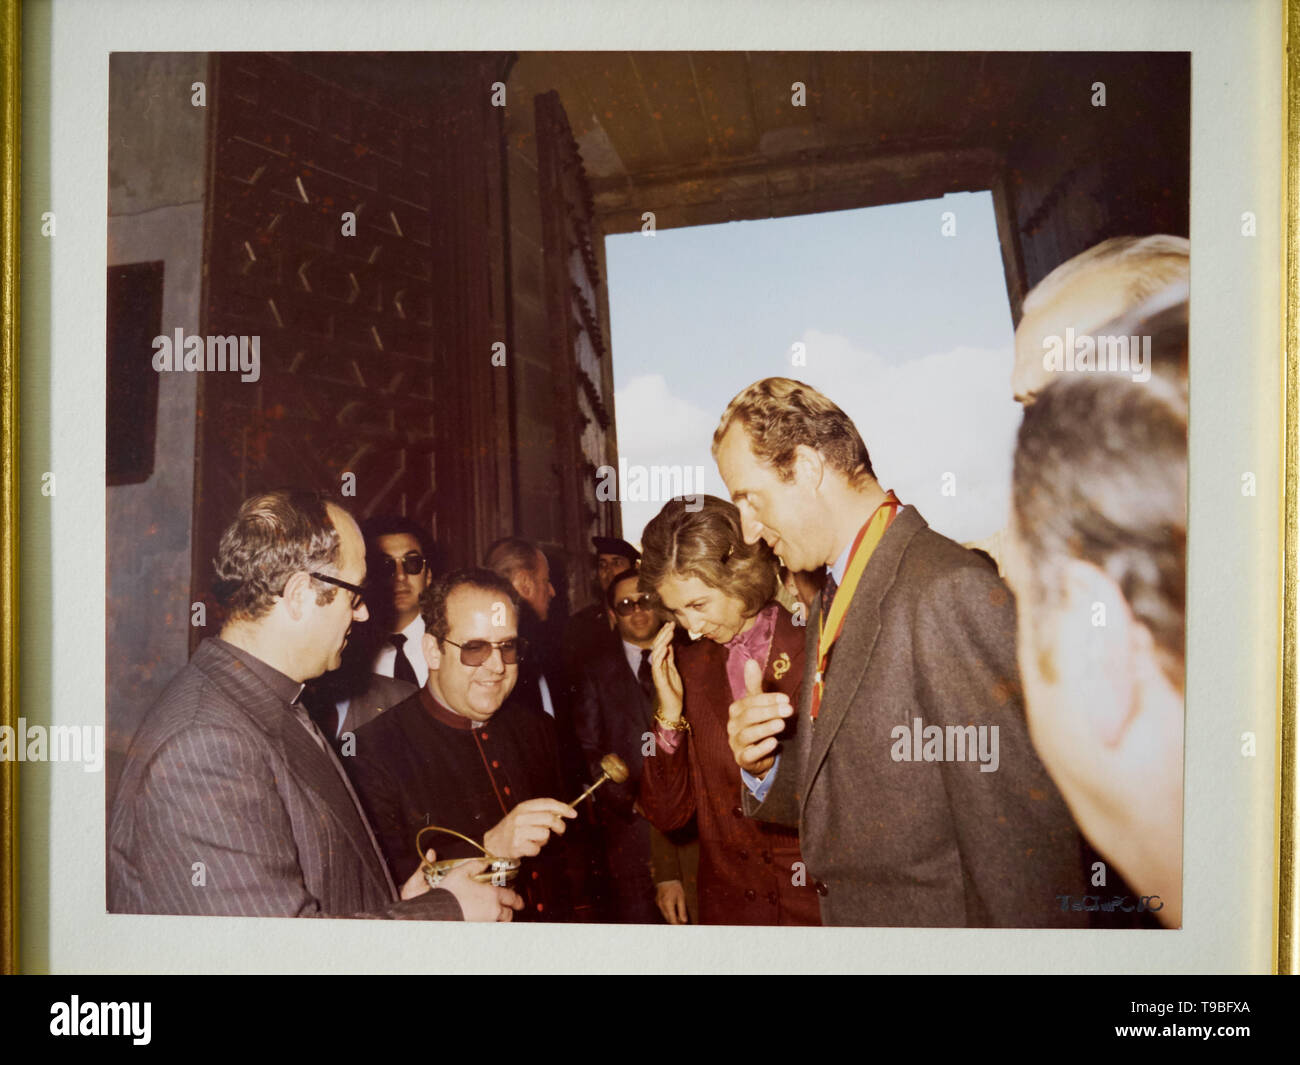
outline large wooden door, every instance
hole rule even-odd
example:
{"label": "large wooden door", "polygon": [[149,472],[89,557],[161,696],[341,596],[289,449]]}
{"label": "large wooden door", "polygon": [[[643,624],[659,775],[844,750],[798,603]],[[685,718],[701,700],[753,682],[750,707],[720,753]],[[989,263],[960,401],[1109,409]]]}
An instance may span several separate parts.
{"label": "large wooden door", "polygon": [[535,105],[539,189],[544,245],[544,270],[552,376],[558,420],[556,438],[565,540],[574,568],[572,586],[583,589],[593,580],[591,535],[621,535],[621,513],[618,502],[597,500],[597,470],[604,465],[618,465],[613,416],[613,379],[609,348],[600,325],[599,309],[606,297],[594,243],[599,237],[582,159],[557,92],[537,95]]}
{"label": "large wooden door", "polygon": [[204,314],[206,334],[260,336],[260,378],[252,383],[230,373],[201,375],[193,591],[200,599],[211,584],[211,560],[221,531],[246,495],[275,486],[315,487],[339,493],[359,518],[380,512],[402,512],[430,529],[451,564],[473,561],[510,507],[508,385],[490,364],[492,342],[505,336],[500,111],[490,106],[486,85],[505,75],[506,58],[489,54],[358,56],[220,54],[215,61]]}

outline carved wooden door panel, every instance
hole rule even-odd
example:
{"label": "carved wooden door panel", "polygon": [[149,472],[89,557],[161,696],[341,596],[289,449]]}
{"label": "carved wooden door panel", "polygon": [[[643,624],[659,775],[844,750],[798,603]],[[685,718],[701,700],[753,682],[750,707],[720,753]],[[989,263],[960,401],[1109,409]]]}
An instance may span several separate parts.
{"label": "carved wooden door panel", "polygon": [[599,323],[598,309],[605,294],[593,243],[600,235],[593,221],[593,204],[579,151],[557,92],[552,91],[535,97],[539,189],[545,251],[545,282],[556,411],[563,412],[557,429],[558,477],[562,492],[566,544],[575,569],[572,585],[585,588],[593,578],[591,535],[621,536],[621,513],[618,502],[597,500],[598,467],[617,464],[610,353]]}
{"label": "carved wooden door panel", "polygon": [[[480,513],[497,516],[508,491],[508,449],[479,446],[480,439],[508,441],[505,392],[491,380],[490,339],[504,334],[502,299],[491,288],[502,283],[501,234],[491,232],[503,196],[495,170],[492,119],[476,73],[494,57],[458,55],[374,57],[223,54],[215,62],[204,319],[207,334],[260,337],[260,376],[253,382],[231,373],[201,375],[193,589],[197,599],[209,590],[215,544],[244,497],[277,486],[312,487],[340,493],[358,518],[381,512],[401,512],[428,528],[454,562],[462,564],[481,547]],[[459,453],[473,444],[473,463]]]}

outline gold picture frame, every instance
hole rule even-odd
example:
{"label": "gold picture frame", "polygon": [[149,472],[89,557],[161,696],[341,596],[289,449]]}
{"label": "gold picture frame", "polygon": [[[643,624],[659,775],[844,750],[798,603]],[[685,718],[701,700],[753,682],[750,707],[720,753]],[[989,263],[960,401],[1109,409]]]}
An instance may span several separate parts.
{"label": "gold picture frame", "polygon": [[[0,5],[0,77],[3,81],[0,117],[0,290],[0,516],[0,684],[3,724],[13,727],[17,724],[19,698],[17,622],[18,606],[18,463],[19,429],[18,392],[19,356],[20,199],[21,13],[19,0],[4,0]],[[18,764],[8,760],[0,763],[0,971],[6,974],[18,972]]]}
{"label": "gold picture frame", "polygon": [[[1282,581],[1277,733],[1272,972],[1300,974],[1300,867],[1295,850],[1300,814],[1297,798],[1297,652],[1300,646],[1300,588],[1297,549],[1300,544],[1300,0],[1276,0],[1276,13],[1282,29],[1283,148],[1282,189],[1285,197],[1282,232],[1284,302],[1280,309],[1283,340],[1281,426],[1284,480],[1280,561]],[[23,5],[20,0],[0,0],[0,75],[3,79],[0,115],[0,369],[3,376],[0,404],[0,699],[3,724],[16,729],[22,703],[18,630],[22,570],[19,540],[20,505],[33,490],[20,484],[20,303],[22,275],[20,176]],[[0,969],[9,974],[23,968],[19,935],[20,887],[19,779],[21,766],[11,760],[0,762]]]}

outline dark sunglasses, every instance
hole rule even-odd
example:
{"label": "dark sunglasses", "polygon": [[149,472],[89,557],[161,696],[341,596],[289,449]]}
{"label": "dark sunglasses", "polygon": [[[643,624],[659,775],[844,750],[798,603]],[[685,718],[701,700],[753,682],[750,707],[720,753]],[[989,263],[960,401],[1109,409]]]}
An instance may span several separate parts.
{"label": "dark sunglasses", "polygon": [[655,597],[649,593],[643,593],[633,597],[625,597],[615,602],[614,609],[617,615],[621,617],[629,617],[636,609],[641,609],[647,612],[653,612],[656,602]]}
{"label": "dark sunglasses", "polygon": [[489,660],[494,649],[500,649],[503,665],[515,665],[522,661],[526,648],[526,641],[521,637],[495,642],[476,639],[461,644],[444,637],[442,641],[459,648],[461,664],[470,667],[481,666]]}
{"label": "dark sunglasses", "polygon": [[395,576],[399,564],[405,573],[412,576],[417,575],[424,571],[426,560],[421,554],[413,552],[408,554],[399,560],[387,555],[376,556],[374,560],[374,568],[377,572],[375,576],[390,580]]}
{"label": "dark sunglasses", "polygon": [[355,611],[360,608],[364,601],[365,590],[359,586],[335,577],[315,572],[309,572],[310,577],[346,590],[351,593],[351,609]]}

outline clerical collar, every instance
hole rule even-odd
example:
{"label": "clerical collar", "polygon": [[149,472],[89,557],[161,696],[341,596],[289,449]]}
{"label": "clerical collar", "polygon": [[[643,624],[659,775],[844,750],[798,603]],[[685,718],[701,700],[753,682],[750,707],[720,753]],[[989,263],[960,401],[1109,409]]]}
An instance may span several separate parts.
{"label": "clerical collar", "polygon": [[294,680],[245,650],[219,637],[213,637],[221,646],[247,668],[281,700],[291,706],[297,703],[305,687],[303,683]]}
{"label": "clerical collar", "polygon": [[435,720],[456,730],[468,732],[482,727],[483,722],[475,721],[456,713],[444,705],[434,697],[427,686],[419,690],[419,697],[424,708]]}

